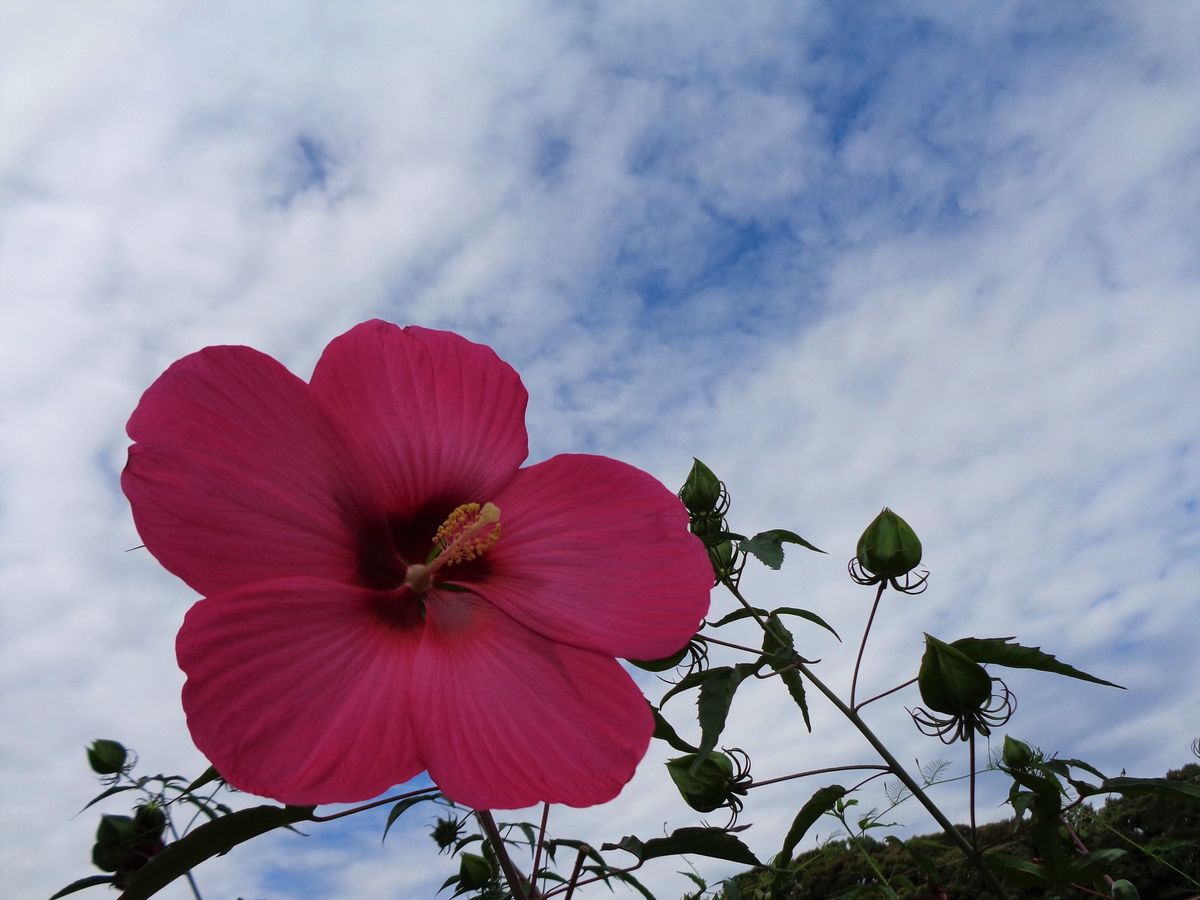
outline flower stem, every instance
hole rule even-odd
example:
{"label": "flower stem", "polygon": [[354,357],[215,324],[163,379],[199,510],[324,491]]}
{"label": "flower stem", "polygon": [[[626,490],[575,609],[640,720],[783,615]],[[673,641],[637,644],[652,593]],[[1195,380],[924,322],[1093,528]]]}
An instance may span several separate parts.
{"label": "flower stem", "polygon": [[975,730],[972,726],[969,735],[969,800],[970,814],[971,842],[974,847],[978,847],[976,823],[976,764],[975,741]]}
{"label": "flower stem", "polygon": [[882,594],[886,587],[886,580],[881,580],[876,595],[860,644],[853,673],[850,697],[850,707],[855,710],[859,708],[855,703],[856,689],[859,672],[867,641],[881,598]]}
{"label": "flower stem", "polygon": [[538,900],[540,893],[529,883],[530,890],[526,890],[526,883],[510,857],[506,844],[489,810],[475,810],[475,816],[496,854],[513,896],[514,900]]}
{"label": "flower stem", "polygon": [[873,702],[905,688],[917,682],[918,678],[914,677],[896,686],[871,697],[859,703],[854,707],[856,711],[861,709]]}
{"label": "flower stem", "polygon": [[543,808],[536,848],[534,853],[533,862],[531,873],[531,884],[536,889],[536,883],[545,839],[547,831],[548,818],[550,806],[549,802],[543,803]]}
{"label": "flower stem", "polygon": [[578,850],[577,857],[572,870],[564,900],[571,900],[575,890],[578,884],[583,864],[587,856],[588,849],[587,845],[581,845]]}
{"label": "flower stem", "polygon": [[720,645],[729,648],[739,650],[753,654],[757,656],[762,654],[761,648],[755,648],[718,639],[705,634],[696,634],[697,638],[706,642]]}
{"label": "flower stem", "polygon": [[856,712],[849,707],[805,665],[800,664],[800,670],[839,710],[859,731],[886,762],[894,775],[926,809],[947,835],[977,868],[998,896],[1007,900],[1008,895],[1004,888],[976,850],[930,798]]}
{"label": "flower stem", "polygon": [[[801,672],[855,727],[872,746],[891,770],[893,774],[927,810],[952,842],[956,844],[977,869],[1001,900],[1009,900],[1009,895],[980,854],[928,796],[853,708],[845,704],[838,695],[813,673],[807,664],[800,662],[797,666]],[[745,607],[752,608],[748,601],[738,592],[737,586],[726,580],[724,585]],[[766,624],[757,615],[755,618],[766,632]]]}
{"label": "flower stem", "polygon": [[883,772],[891,772],[890,768],[886,766],[867,764],[862,765],[849,765],[829,767],[810,770],[760,781],[755,781],[749,784],[744,785],[745,790],[819,774],[842,771],[879,770]]}

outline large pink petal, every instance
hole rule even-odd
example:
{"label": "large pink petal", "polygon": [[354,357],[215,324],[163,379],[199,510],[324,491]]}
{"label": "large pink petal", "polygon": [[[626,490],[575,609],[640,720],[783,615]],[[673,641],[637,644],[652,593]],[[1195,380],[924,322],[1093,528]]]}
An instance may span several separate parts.
{"label": "large pink petal", "polygon": [[550,638],[620,657],[654,659],[674,653],[695,633],[708,610],[713,574],[702,543],[688,532],[688,517],[679,499],[651,476],[624,463],[598,456],[562,455],[520,471],[505,491],[493,499],[501,511],[501,538],[486,555],[487,574],[469,587],[525,625]]}
{"label": "large pink petal", "polygon": [[160,562],[203,595],[268,578],[307,574],[351,583],[364,581],[363,571],[388,560],[390,544],[383,514],[367,508],[379,491],[365,467],[356,464],[337,427],[311,395],[308,386],[273,359],[247,347],[211,347],[177,361],[147,389],[127,426],[134,443],[122,480],[141,539]]}
{"label": "large pink petal", "polygon": [[490,349],[451,333],[415,327],[402,328],[375,319],[357,326],[328,344],[310,380],[314,391],[361,444],[366,457],[386,482],[389,509],[402,523],[434,508],[441,517],[463,502],[486,502],[507,482],[527,455],[527,438],[523,420],[528,396],[516,372]]}
{"label": "large pink petal", "polygon": [[307,577],[266,582],[198,601],[188,613],[177,640],[177,658],[188,679],[183,690],[183,702],[193,740],[223,776],[237,788],[295,805],[364,801],[416,775],[425,768],[418,755],[411,720],[409,684],[422,626],[414,604],[407,608],[390,594],[353,588]]}
{"label": "large pink petal", "polygon": [[584,807],[612,799],[630,779],[647,748],[654,727],[650,708],[626,672],[610,657],[548,641],[472,595],[434,592],[427,596],[427,625],[412,676],[413,715],[421,751],[432,779],[453,800],[481,809],[514,809],[546,801]]}

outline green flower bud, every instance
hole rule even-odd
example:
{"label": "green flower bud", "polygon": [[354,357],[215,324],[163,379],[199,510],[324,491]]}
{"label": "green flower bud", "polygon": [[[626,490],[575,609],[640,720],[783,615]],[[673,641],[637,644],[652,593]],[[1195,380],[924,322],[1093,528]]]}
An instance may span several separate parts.
{"label": "green flower bud", "polygon": [[714,512],[720,500],[721,492],[721,485],[719,480],[709,468],[699,460],[694,458],[694,464],[681,490],[679,495],[685,506],[693,518],[706,516]]}
{"label": "green flower bud", "polygon": [[1114,900],[1139,900],[1139,894],[1134,884],[1126,879],[1119,879],[1114,881],[1111,887],[1111,895]]}
{"label": "green flower bud", "polygon": [[718,580],[734,573],[735,566],[737,561],[737,549],[731,540],[724,540],[715,545],[710,545],[710,561],[713,565],[714,573]]}
{"label": "green flower bud", "polygon": [[700,754],[693,753],[669,760],[666,764],[671,778],[685,801],[694,810],[706,813],[725,806],[733,793],[741,793],[734,788],[734,763],[727,754],[711,750],[697,765]]}
{"label": "green flower bud", "polygon": [[1003,744],[1003,764],[1010,769],[1023,769],[1029,766],[1035,759],[1035,754],[1029,744],[1006,735]]}
{"label": "green flower bud", "polygon": [[461,859],[458,886],[459,891],[482,889],[492,880],[495,874],[492,864],[485,857],[470,853],[463,853]]}
{"label": "green flower bud", "polygon": [[900,578],[911,571],[920,563],[922,556],[921,542],[907,522],[888,508],[884,508],[861,535],[857,545],[857,559],[864,570],[882,579]]}
{"label": "green flower bud", "polygon": [[121,868],[127,854],[129,846],[135,842],[138,830],[132,817],[121,815],[104,814],[101,818],[92,852],[92,863],[103,871],[114,872]]}
{"label": "green flower bud", "polygon": [[926,634],[926,645],[918,675],[918,685],[923,702],[932,710],[954,716],[964,715],[977,712],[987,704],[991,695],[991,679],[984,668],[953,646]]}
{"label": "green flower bud", "polygon": [[150,802],[135,808],[134,823],[138,831],[139,838],[159,838],[166,825],[166,817],[162,808],[156,802]]}
{"label": "green flower bud", "polygon": [[101,775],[112,775],[121,772],[125,765],[128,754],[126,748],[117,741],[97,738],[87,750],[87,757],[90,766],[95,773]]}
{"label": "green flower bud", "polygon": [[458,819],[446,819],[438,818],[435,826],[432,831],[431,836],[438,846],[440,851],[445,851],[459,839],[461,832],[461,827]]}

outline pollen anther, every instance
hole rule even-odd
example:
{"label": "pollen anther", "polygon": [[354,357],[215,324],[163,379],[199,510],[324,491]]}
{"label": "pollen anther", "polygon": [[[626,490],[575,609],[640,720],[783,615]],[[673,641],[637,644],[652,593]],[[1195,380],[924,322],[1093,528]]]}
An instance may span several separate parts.
{"label": "pollen anther", "polygon": [[485,504],[469,503],[461,505],[455,509],[437,531],[434,540],[434,566],[439,567],[476,559],[496,544],[500,536],[500,509],[491,502]]}

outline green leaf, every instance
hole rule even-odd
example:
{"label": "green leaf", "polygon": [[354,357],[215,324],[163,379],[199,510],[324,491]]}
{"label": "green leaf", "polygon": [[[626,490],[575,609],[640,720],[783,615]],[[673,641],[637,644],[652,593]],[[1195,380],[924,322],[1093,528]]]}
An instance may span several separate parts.
{"label": "green leaf", "polygon": [[1102,685],[1125,689],[1122,686],[1086,673],[1060,661],[1053,655],[1042,651],[1040,647],[1028,647],[1011,643],[1015,638],[1011,636],[983,639],[970,637],[956,640],[951,644],[979,664],[993,664],[1014,668],[1026,668],[1058,674]]}
{"label": "green leaf", "polygon": [[652,737],[664,741],[673,748],[686,753],[697,752],[697,748],[682,739],[670,723],[662,715],[660,711],[651,707],[655,723],[655,729]]}
{"label": "green leaf", "polygon": [[552,852],[559,847],[563,846],[571,848],[577,851],[582,850],[587,857],[593,860],[602,866],[605,865],[603,857],[590,845],[576,839],[554,839],[547,842],[546,846],[549,852]]}
{"label": "green leaf", "polygon": [[794,667],[799,658],[794,649],[794,636],[783,624],[776,612],[772,612],[767,619],[763,642],[763,658],[780,677],[794,701],[800,709],[807,729],[811,733],[811,722],[807,705],[805,689],[799,671]]}
{"label": "green leaf", "polygon": [[262,805],[238,811],[202,825],[168,846],[149,861],[146,866],[129,878],[127,887],[120,900],[144,900],[211,857],[226,853],[235,846],[257,836],[281,827],[286,827],[311,818],[313,807],[281,807],[273,805]]}
{"label": "green leaf", "polygon": [[985,853],[983,859],[996,873],[1009,879],[1015,884],[1021,887],[1031,887],[1044,886],[1047,882],[1046,877],[1040,866],[1023,858],[999,853]]}
{"label": "green leaf", "polygon": [[1105,779],[1099,787],[1086,792],[1089,794],[1118,793],[1129,796],[1144,795],[1157,795],[1167,797],[1186,797],[1192,800],[1200,800],[1200,785],[1186,781],[1166,778],[1137,778],[1121,776]]}
{"label": "green leaf", "polygon": [[107,789],[88,802],[80,811],[81,812],[102,800],[119,793],[136,789],[140,785],[125,785],[121,786],[114,786]]}
{"label": "green leaf", "polygon": [[698,888],[701,893],[706,892],[708,888],[707,882],[696,873],[680,871],[676,873],[682,875],[690,879]]}
{"label": "green leaf", "polygon": [[1030,771],[1015,770],[1008,773],[1014,782],[1013,791],[1018,784],[1032,792],[1033,796],[1030,801],[1023,803],[1026,809],[1033,808],[1039,817],[1049,819],[1057,816],[1061,810],[1062,792],[1061,787],[1056,779],[1036,774]]}
{"label": "green leaf", "polygon": [[1096,768],[1081,760],[1068,758],[1052,758],[1041,761],[1037,766],[1071,780],[1069,776],[1069,770],[1073,767],[1082,769],[1103,780],[1107,777]]}
{"label": "green leaf", "polygon": [[835,803],[847,793],[847,789],[841,785],[836,784],[818,789],[802,807],[796,816],[786,836],[782,849],[774,861],[775,866],[782,867],[790,864],[796,847],[813,824],[823,815],[834,807]]}
{"label": "green leaf", "polygon": [[840,637],[834,628],[818,615],[810,611],[799,608],[789,607],[781,607],[772,611],[772,615],[794,615],[805,619],[827,630],[835,636],[840,643]]}
{"label": "green leaf", "polygon": [[381,844],[386,840],[386,836],[391,827],[400,816],[406,811],[412,807],[422,802],[435,799],[441,796],[440,792],[424,795],[405,798],[397,802],[390,810],[387,818],[384,831],[381,837]]}
{"label": "green leaf", "polygon": [[112,884],[116,876],[108,875],[97,875],[78,879],[57,892],[48,899],[54,900],[93,886],[97,886],[103,884]]}
{"label": "green leaf", "polygon": [[1101,878],[1110,871],[1114,863],[1127,855],[1128,851],[1118,848],[1097,849],[1084,855],[1073,858],[1069,864],[1070,876],[1072,881],[1078,883],[1084,883]]}
{"label": "green leaf", "polygon": [[607,871],[610,876],[638,891],[647,900],[656,900],[655,896],[630,873],[619,870],[610,870]]}
{"label": "green leaf", "polygon": [[623,849],[632,854],[642,863],[652,859],[677,855],[697,855],[751,865],[762,865],[751,851],[734,835],[721,828],[687,827],[678,829],[669,836],[643,841],[633,836],[626,836],[616,843],[603,844],[601,850]]}
{"label": "green leaf", "polygon": [[697,702],[698,718],[702,733],[700,745],[697,752],[702,756],[715,748],[725,725],[733,697],[739,685],[759,668],[757,664],[739,664],[733,667],[719,667],[708,670],[710,677],[701,684]]}
{"label": "green leaf", "polygon": [[756,534],[752,539],[740,541],[740,549],[755,556],[768,567],[779,570],[784,559],[783,543],[796,544],[819,553],[824,552],[793,532],[783,529],[773,529]]}
{"label": "green leaf", "polygon": [[746,618],[756,615],[762,618],[766,618],[769,614],[767,610],[755,607],[741,607],[736,610],[728,614],[715,622],[708,623],[710,627],[719,627]]}
{"label": "green leaf", "polygon": [[626,658],[627,662],[636,667],[645,671],[656,672],[666,671],[675,668],[687,655],[689,648],[686,644],[678,652],[666,657],[654,660],[646,660],[630,658]]}
{"label": "green leaf", "polygon": [[756,615],[764,619],[771,615],[794,615],[805,619],[816,624],[832,633],[840,641],[841,639],[836,630],[817,614],[800,608],[788,607],[783,607],[770,611],[759,608],[748,608],[742,607],[728,614],[715,622],[709,623],[710,627],[719,627],[746,618]]}
{"label": "green leaf", "polygon": [[806,694],[802,678],[798,670],[794,669],[787,669],[780,672],[780,678],[787,688],[793,700],[800,709],[807,730],[811,733],[812,727],[806,700]]}
{"label": "green leaf", "polygon": [[214,767],[210,765],[202,774],[187,786],[184,792],[191,793],[208,784],[214,781],[223,779]]}
{"label": "green leaf", "polygon": [[483,856],[470,853],[463,853],[461,858],[458,884],[461,892],[483,888],[491,881],[495,874],[491,862]]}
{"label": "green leaf", "polygon": [[660,709],[672,697],[682,692],[702,685],[716,673],[727,667],[720,667],[690,673],[685,676],[664,694],[659,704]]}

